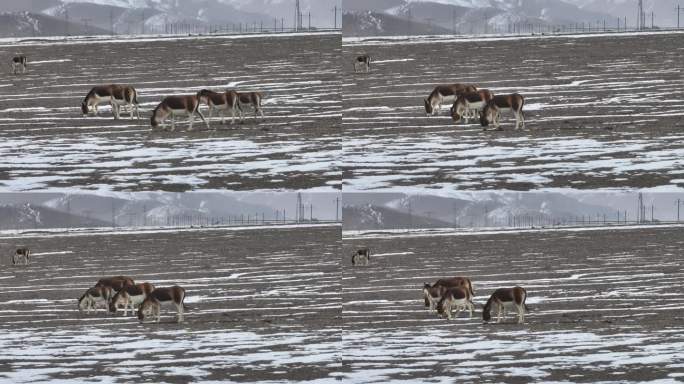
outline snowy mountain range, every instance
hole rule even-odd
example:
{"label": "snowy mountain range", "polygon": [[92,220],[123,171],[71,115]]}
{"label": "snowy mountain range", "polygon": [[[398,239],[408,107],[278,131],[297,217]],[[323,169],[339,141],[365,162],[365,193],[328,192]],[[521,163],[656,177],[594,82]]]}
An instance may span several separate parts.
{"label": "snowy mountain range", "polygon": [[[344,208],[344,230],[388,229],[407,228],[410,222],[412,228],[457,227],[485,227],[510,226],[514,216],[518,220],[533,220],[537,226],[540,217],[543,222],[560,222],[564,220],[586,219],[597,220],[617,220],[618,210],[622,221],[626,212],[629,220],[634,221],[636,217],[635,209],[637,198],[637,193],[616,192],[612,193],[587,193],[573,194],[549,192],[539,193],[501,192],[484,192],[464,193],[460,196],[448,197],[429,195],[407,195],[399,193],[347,193],[343,194]],[[650,207],[654,207],[654,219],[664,221],[676,220],[676,209],[673,203],[680,197],[675,194],[656,193],[645,195],[644,200],[650,217]]]}
{"label": "snowy mountain range", "polygon": [[[290,0],[37,0],[33,1],[17,0],[3,0],[0,4],[0,13],[7,19],[13,16],[19,20],[28,12],[34,19],[38,19],[38,24],[30,29],[34,36],[62,35],[66,29],[69,34],[85,33],[96,34],[115,32],[119,34],[162,32],[167,24],[181,24],[200,25],[204,31],[211,26],[221,26],[225,28],[239,23],[259,26],[272,27],[276,19],[287,28],[293,27],[294,19],[294,2]],[[308,27],[310,14],[312,27],[331,27],[334,23],[334,6],[341,7],[341,0],[301,0],[300,8],[304,27]],[[54,28],[43,24],[40,19],[46,17],[53,18],[74,24],[69,27],[61,26]],[[18,31],[1,33],[5,36],[29,36],[24,32]]]}
{"label": "snowy mountain range", "polygon": [[[634,26],[637,11],[635,0],[344,0],[345,12],[343,23],[344,32],[346,36],[419,34],[426,33],[440,34],[445,29],[455,33],[475,34],[497,30],[506,32],[511,24],[527,24],[547,26],[571,25],[575,23],[602,24],[605,19],[607,27],[616,26],[618,16],[623,20],[626,16],[629,24]],[[674,9],[677,0],[645,0],[644,7],[650,25],[650,13],[654,12],[654,25],[669,26],[676,25],[676,13]],[[397,18],[403,21],[397,23]]]}
{"label": "snowy mountain range", "polygon": [[[213,219],[217,220],[240,217],[263,218],[267,220],[282,218],[284,213],[289,220],[294,219],[297,203],[297,193],[269,193],[265,192],[233,193],[143,193],[129,194],[125,193],[101,194],[26,193],[0,193],[0,229],[46,228],[72,226],[110,226],[114,223],[119,226],[164,225],[170,220],[189,219],[200,222]],[[335,214],[337,193],[302,193],[302,203],[305,209],[305,218],[312,217],[319,220],[334,220],[339,215]]]}

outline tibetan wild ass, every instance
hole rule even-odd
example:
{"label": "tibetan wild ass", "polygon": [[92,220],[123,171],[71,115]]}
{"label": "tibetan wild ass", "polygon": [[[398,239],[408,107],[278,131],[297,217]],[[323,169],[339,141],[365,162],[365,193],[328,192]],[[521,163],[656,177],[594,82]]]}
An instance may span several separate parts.
{"label": "tibetan wild ass", "polygon": [[450,321],[452,318],[452,310],[456,309],[456,316],[462,310],[469,309],[470,318],[472,318],[474,306],[470,292],[466,289],[458,287],[449,287],[442,296],[437,305],[437,310],[439,314],[443,316],[445,314]]}
{"label": "tibetan wild ass", "polygon": [[356,57],[354,61],[354,72],[357,73],[361,72],[361,70],[366,73],[370,72],[371,62],[372,60],[370,56],[366,54],[364,54]]}
{"label": "tibetan wild ass", "polygon": [[106,309],[108,304],[111,299],[113,292],[113,290],[110,286],[98,285],[95,286],[90,288],[78,299],[78,307],[80,312],[85,310],[88,314],[92,308],[96,312],[99,304]]}
{"label": "tibetan wild ass", "polygon": [[120,108],[124,106],[130,108],[130,118],[133,119],[134,113],[139,120],[140,118],[137,96],[137,91],[132,86],[126,85],[109,84],[94,87],[88,92],[81,105],[82,115],[87,115],[91,107],[97,117],[98,113],[98,105],[107,102],[111,105],[112,112],[115,119],[120,119]]}
{"label": "tibetan wild ass", "polygon": [[132,313],[134,313],[134,308],[140,305],[145,299],[155,288],[152,284],[148,283],[141,283],[143,284],[128,285],[124,287],[115,294],[109,305],[110,312],[115,313],[117,312],[118,308],[123,307],[124,311],[124,316],[126,316],[128,312],[128,308],[130,307]]}
{"label": "tibetan wild ass", "polygon": [[358,249],[355,253],[353,253],[351,261],[353,266],[360,265],[368,265],[370,260],[370,255],[371,253],[369,248],[360,248],[362,249]]}
{"label": "tibetan wild ass", "polygon": [[459,96],[451,107],[450,112],[453,120],[457,123],[464,117],[465,119],[465,123],[468,124],[469,117],[475,118],[479,116],[479,111],[493,98],[493,94],[488,89],[482,89],[475,92],[464,93]]}
{"label": "tibetan wild ass", "polygon": [[426,114],[429,116],[437,114],[441,108],[441,105],[446,104],[453,104],[460,95],[465,93],[476,92],[477,88],[472,85],[457,84],[451,84],[439,85],[435,87],[428,97],[424,99],[424,103]]}
{"label": "tibetan wild ass", "polygon": [[19,71],[20,68],[21,70],[21,74],[25,73],[27,70],[27,60],[26,56],[22,55],[18,56],[13,57],[11,65],[12,73],[16,75]]}
{"label": "tibetan wild ass", "polygon": [[214,109],[218,110],[221,116],[221,124],[225,124],[225,115],[226,111],[230,111],[231,115],[231,124],[234,124],[235,116],[235,112],[237,111],[242,122],[243,117],[238,94],[234,91],[227,91],[223,93],[219,93],[204,89],[196,93],[200,103],[203,103],[207,105],[209,109],[207,120],[211,119]]}
{"label": "tibetan wild ass", "polygon": [[151,292],[140,305],[137,313],[139,321],[143,323],[146,317],[156,318],[156,322],[159,323],[160,321],[161,303],[171,303],[176,307],[178,316],[178,323],[183,323],[184,306],[183,302],[186,294],[184,289],[178,285],[166,288],[158,288]]}
{"label": "tibetan wild ass", "polygon": [[136,284],[132,278],[125,276],[115,276],[113,277],[108,277],[100,279],[95,286],[102,286],[111,287],[116,293],[126,286]]}
{"label": "tibetan wild ass", "polygon": [[21,248],[17,248],[13,256],[12,257],[12,264],[15,265],[19,263],[22,259],[24,260],[24,264],[27,265],[30,263],[30,256],[31,252],[29,248],[25,247],[19,247]]}
{"label": "tibetan wild ass", "polygon": [[436,308],[436,304],[441,300],[444,294],[449,288],[456,287],[462,288],[468,292],[470,300],[474,295],[471,279],[465,277],[455,277],[451,278],[438,279],[434,284],[424,283],[423,289],[424,301],[426,307],[428,307],[431,312]]}
{"label": "tibetan wild ass", "polygon": [[524,97],[517,93],[514,94],[493,96],[493,99],[488,102],[480,113],[480,122],[482,126],[486,128],[490,124],[492,124],[494,128],[498,130],[500,125],[499,120],[500,122],[501,109],[510,109],[513,113],[516,119],[516,125],[515,129],[518,130],[521,126],[524,130],[525,125],[523,109],[524,103]]}
{"label": "tibetan wild ass", "polygon": [[251,105],[254,110],[254,116],[256,120],[258,113],[264,119],[264,114],[262,108],[262,101],[264,97],[264,94],[260,92],[236,92],[239,98],[238,107],[240,109],[240,113],[242,116],[242,106],[247,105]]}
{"label": "tibetan wild ass", "polygon": [[483,319],[486,323],[491,320],[491,314],[492,306],[495,306],[497,311],[497,322],[501,322],[502,319],[505,319],[507,309],[516,311],[518,315],[518,324],[524,324],[524,315],[528,308],[525,303],[527,295],[526,290],[521,287],[517,286],[513,288],[501,288],[496,290],[490,297],[486,303],[483,310]]}
{"label": "tibetan wild ass", "polygon": [[163,99],[161,103],[154,109],[151,119],[151,125],[153,129],[161,125],[164,130],[165,126],[164,122],[170,115],[171,121],[171,131],[175,131],[175,115],[184,115],[189,117],[189,130],[193,130],[193,125],[196,113],[205,124],[209,130],[209,125],[202,114],[199,110],[199,100],[197,95],[185,95],[183,96],[169,96]]}

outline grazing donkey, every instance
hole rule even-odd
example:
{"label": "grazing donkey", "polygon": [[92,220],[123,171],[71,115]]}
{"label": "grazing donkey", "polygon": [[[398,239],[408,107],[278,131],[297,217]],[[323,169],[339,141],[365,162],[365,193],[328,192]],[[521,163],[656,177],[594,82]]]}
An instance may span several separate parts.
{"label": "grazing donkey", "polygon": [[27,247],[19,247],[21,248],[17,248],[15,252],[12,256],[12,263],[13,265],[17,265],[22,259],[24,260],[24,264],[27,265],[30,263],[30,256],[31,252],[29,248]]}
{"label": "grazing donkey", "polygon": [[20,68],[22,74],[26,72],[27,70],[27,60],[26,56],[22,55],[17,56],[13,57],[11,65],[12,73],[16,75],[19,71]]}
{"label": "grazing donkey", "polygon": [[479,116],[479,112],[494,96],[488,89],[481,89],[475,92],[464,93],[459,96],[451,107],[450,112],[453,120],[457,123],[461,120],[462,116],[464,118],[467,125],[470,117],[475,118]]}
{"label": "grazing donkey", "polygon": [[435,309],[437,304],[442,298],[449,288],[456,287],[464,289],[469,295],[470,300],[474,295],[471,279],[464,277],[454,277],[452,278],[446,278],[437,280],[434,284],[424,283],[423,291],[424,299],[424,303],[427,308],[428,306],[431,313]]}
{"label": "grazing donkey", "polygon": [[352,256],[351,260],[353,266],[360,265],[368,265],[370,260],[370,257],[371,253],[369,248],[361,248],[356,251]]}
{"label": "grazing donkey", "polygon": [[129,277],[125,276],[116,276],[112,277],[107,277],[101,279],[97,282],[96,287],[103,286],[112,288],[115,292],[119,292],[123,288],[129,285],[134,285],[135,283],[133,279]]}
{"label": "grazing donkey", "polygon": [[143,284],[129,285],[125,286],[114,295],[109,304],[109,311],[115,314],[119,308],[123,306],[125,317],[128,313],[128,308],[130,307],[132,313],[134,313],[134,308],[140,305],[150,293],[154,291],[155,287],[149,283],[141,283]]}
{"label": "grazing donkey", "polygon": [[231,111],[231,124],[234,124],[236,110],[237,110],[241,123],[243,120],[243,116],[240,104],[240,99],[236,91],[227,91],[223,93],[219,93],[204,89],[196,93],[200,103],[203,103],[207,105],[209,109],[209,113],[207,119],[210,120],[214,109],[218,110],[221,116],[221,123],[225,125],[225,115],[226,111]]}
{"label": "grazing donkey", "polygon": [[238,107],[242,117],[242,105],[251,105],[254,110],[254,116],[256,120],[258,113],[264,119],[264,114],[262,108],[262,101],[265,95],[261,92],[236,92],[239,98]]}
{"label": "grazing donkey", "polygon": [[469,294],[471,298],[475,295],[472,288],[472,283],[470,279],[466,277],[454,277],[452,278],[446,278],[437,280],[434,284],[424,283],[423,291],[425,307],[429,307],[430,311],[434,310],[436,306],[448,288],[457,287],[465,289]]}
{"label": "grazing donkey", "polygon": [[176,308],[178,316],[178,323],[182,323],[183,319],[184,309],[185,289],[179,286],[173,286],[166,288],[158,288],[152,291],[139,306],[137,315],[140,322],[143,323],[146,317],[156,317],[156,322],[159,323],[160,321],[161,303],[172,303]]}
{"label": "grazing donkey", "polygon": [[171,131],[175,131],[175,115],[187,115],[189,118],[189,131],[192,131],[195,115],[198,114],[209,130],[209,124],[199,110],[199,98],[195,95],[185,95],[183,96],[169,96],[163,99],[161,103],[154,109],[151,119],[151,125],[153,129],[161,125],[164,130],[165,128],[164,122],[170,115],[171,119]]}
{"label": "grazing donkey", "polygon": [[438,114],[443,104],[453,104],[459,96],[465,93],[476,92],[477,90],[476,86],[456,83],[454,84],[445,84],[436,86],[427,98],[424,99],[424,103],[426,114],[430,116]]}
{"label": "grazing donkey", "polygon": [[518,324],[524,324],[524,315],[528,308],[525,303],[527,295],[526,290],[521,287],[517,286],[512,288],[501,288],[496,290],[490,297],[486,303],[483,310],[483,321],[487,322],[491,320],[491,313],[492,306],[495,306],[497,311],[497,323],[506,317],[506,309],[512,309],[516,311],[518,315]]}
{"label": "grazing donkey", "polygon": [[485,128],[491,124],[498,130],[500,126],[499,120],[500,122],[501,109],[510,109],[513,113],[516,119],[516,124],[515,128],[517,131],[520,127],[525,128],[525,123],[523,110],[524,102],[524,97],[517,93],[506,95],[498,95],[488,102],[480,113],[480,123]]}
{"label": "grazing donkey", "polygon": [[369,55],[365,54],[356,57],[354,61],[354,72],[357,73],[361,72],[362,69],[364,73],[369,73],[371,68],[371,63],[372,59]]}
{"label": "grazing donkey", "polygon": [[112,287],[108,286],[101,285],[97,285],[90,288],[78,299],[78,303],[79,313],[85,310],[88,315],[91,309],[97,311],[98,304],[102,304],[106,311],[107,306],[112,297],[113,291]]}
{"label": "grazing donkey", "polygon": [[126,85],[108,84],[93,87],[88,93],[81,104],[81,108],[83,115],[87,115],[91,107],[97,117],[98,113],[98,105],[102,103],[109,102],[115,119],[120,119],[120,107],[125,106],[130,107],[130,118],[133,119],[134,111],[138,119],[140,119],[137,96],[137,91],[132,86]]}
{"label": "grazing donkey", "polygon": [[447,318],[451,321],[452,317],[452,310],[455,309],[456,311],[455,315],[457,316],[460,311],[468,309],[469,311],[470,318],[472,318],[474,306],[470,292],[466,289],[458,287],[449,287],[441,298],[437,305],[437,310],[440,315],[446,314]]}

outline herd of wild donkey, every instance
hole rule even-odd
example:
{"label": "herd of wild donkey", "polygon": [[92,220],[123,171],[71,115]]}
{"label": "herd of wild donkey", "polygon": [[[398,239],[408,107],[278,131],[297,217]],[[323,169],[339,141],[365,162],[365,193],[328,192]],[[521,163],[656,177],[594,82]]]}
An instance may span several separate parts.
{"label": "herd of wild donkey", "polygon": [[[185,289],[176,285],[169,287],[159,288],[148,282],[136,284],[132,278],[125,276],[115,276],[100,279],[94,286],[88,289],[78,300],[78,308],[80,312],[85,311],[88,315],[91,310],[96,311],[98,307],[103,307],[107,311],[115,313],[120,309],[124,311],[123,315],[127,316],[129,308],[133,314],[137,306],[137,316],[140,322],[144,322],[146,318],[156,319],[156,322],[160,322],[161,304],[172,304],[177,310],[177,322],[182,324],[185,308],[184,301],[186,296]],[[13,266],[22,263],[27,266],[30,262],[31,252],[28,247],[21,247],[16,249],[11,259]]]}
{"label": "herd of wild donkey", "polygon": [[[500,130],[500,119],[502,109],[510,109],[514,114],[516,121],[516,130],[525,127],[523,108],[524,104],[524,97],[517,93],[502,95],[495,95],[487,89],[478,89],[475,85],[457,84],[449,84],[437,85],[424,101],[425,110],[428,116],[436,115],[443,104],[451,104],[450,114],[455,123],[459,123],[463,117],[467,125],[470,118],[478,119],[485,131],[490,124],[496,129]],[[354,72],[370,72],[372,59],[368,54],[358,55],[354,61]]]}
{"label": "herd of wild donkey", "polygon": [[[193,129],[195,115],[199,116],[209,129],[209,123],[199,109],[202,103],[208,106],[209,114],[208,119],[211,119],[214,109],[221,115],[221,123],[225,124],[225,116],[227,112],[231,112],[231,124],[234,123],[236,111],[240,119],[240,123],[244,122],[243,107],[250,106],[254,109],[254,116],[255,120],[259,115],[264,118],[262,107],[263,93],[255,91],[247,92],[238,92],[234,90],[219,92],[203,89],[193,95],[177,95],[165,97],[153,111],[150,122],[152,128],[166,128],[165,121],[171,119],[171,131],[175,130],[175,116],[188,116],[189,122],[189,130]],[[87,94],[81,105],[82,114],[86,115],[93,111],[98,116],[98,104],[109,103],[115,119],[119,119],[122,108],[129,108],[130,118],[133,119],[134,113],[139,120],[140,117],[138,106],[137,91],[130,85],[108,84],[93,87]],[[26,73],[28,66],[27,57],[22,55],[13,58],[11,64],[13,74]]]}
{"label": "herd of wild donkey", "polygon": [[[442,317],[446,316],[451,321],[453,310],[456,316],[462,310],[468,310],[472,319],[475,305],[472,301],[474,294],[471,278],[464,277],[440,278],[434,284],[424,283],[422,291],[425,307],[429,307],[430,312],[436,311]],[[525,315],[528,310],[526,303],[527,293],[524,288],[517,286],[510,288],[498,288],[491,295],[483,308],[482,317],[483,321],[487,322],[491,320],[491,310],[495,308],[497,315],[497,322],[501,322],[506,316],[506,311],[511,310],[518,314],[518,323],[523,324]],[[369,266],[371,253],[369,248],[360,248],[353,253],[351,260],[353,266]]]}

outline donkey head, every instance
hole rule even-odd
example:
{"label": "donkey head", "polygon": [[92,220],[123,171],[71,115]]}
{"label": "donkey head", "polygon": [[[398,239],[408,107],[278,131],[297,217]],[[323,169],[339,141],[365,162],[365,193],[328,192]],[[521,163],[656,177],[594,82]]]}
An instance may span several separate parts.
{"label": "donkey head", "polygon": [[424,100],[424,102],[425,110],[427,115],[432,115],[433,113],[433,107],[432,105],[426,97]]}
{"label": "donkey head", "polygon": [[89,111],[88,108],[88,103],[87,105],[86,101],[83,101],[81,105],[81,108],[83,115],[87,115]]}

